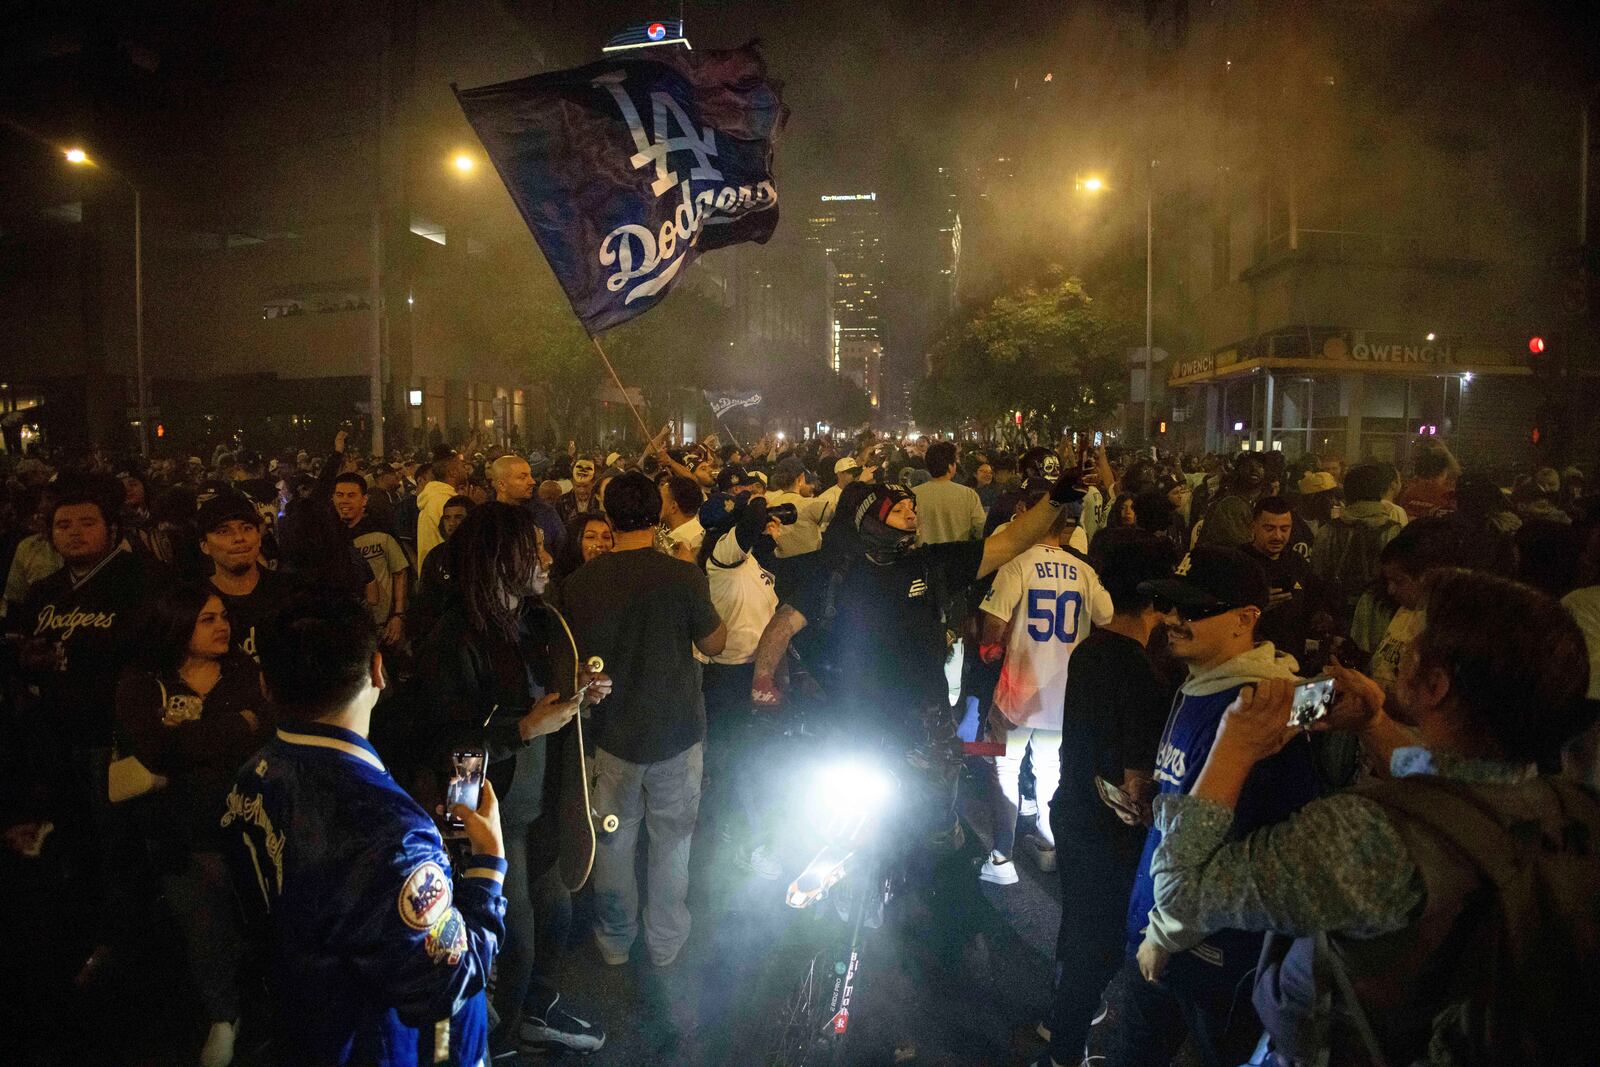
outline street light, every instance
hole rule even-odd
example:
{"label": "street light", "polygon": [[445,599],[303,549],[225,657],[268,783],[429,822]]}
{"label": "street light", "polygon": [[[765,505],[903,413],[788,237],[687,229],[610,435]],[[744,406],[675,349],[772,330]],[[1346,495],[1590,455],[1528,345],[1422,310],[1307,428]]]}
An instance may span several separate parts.
{"label": "street light", "polygon": [[102,166],[92,161],[83,148],[74,146],[63,150],[63,156],[69,164],[81,167],[90,167],[113,175],[123,182],[133,194],[134,222],[135,342],[137,411],[141,457],[149,458],[149,410],[143,344],[142,255],[142,199],[140,189],[125,176],[111,168]]}
{"label": "street light", "polygon": [[475,170],[477,162],[471,155],[465,152],[457,152],[450,162],[457,172],[463,175],[469,175]]}
{"label": "street light", "polygon": [[[1149,160],[1146,177],[1146,287],[1143,420],[1140,439],[1148,443],[1152,413],[1153,365],[1153,174],[1158,161]],[[1096,194],[1109,188],[1101,177],[1093,175],[1076,181],[1077,188],[1084,192]]]}

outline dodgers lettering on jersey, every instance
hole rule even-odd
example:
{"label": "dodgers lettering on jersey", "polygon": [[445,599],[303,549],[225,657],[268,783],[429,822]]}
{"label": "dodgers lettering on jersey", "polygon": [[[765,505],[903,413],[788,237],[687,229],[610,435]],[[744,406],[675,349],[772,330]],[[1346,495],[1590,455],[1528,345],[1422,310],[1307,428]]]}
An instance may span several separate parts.
{"label": "dodgers lettering on jersey", "polygon": [[[1242,678],[1239,684],[1205,695],[1181,695],[1171,714],[1158,749],[1154,776],[1160,793],[1188,795],[1205,766],[1225,712],[1247,680]],[[1318,778],[1311,761],[1310,744],[1299,737],[1273,756],[1256,764],[1235,806],[1231,836],[1240,837],[1261,826],[1280,821],[1317,795]],[[1151,863],[1162,836],[1158,826],[1147,833],[1143,855],[1130,899],[1127,926],[1128,952],[1136,951],[1155,900]],[[1215,951],[1225,950],[1230,961],[1253,962],[1260,946],[1260,935],[1235,931],[1214,933],[1206,942]]]}
{"label": "dodgers lettering on jersey", "polygon": [[1108,623],[1113,611],[1109,595],[1101,586],[1092,567],[1065,549],[1038,544],[1002,567],[982,605],[984,612],[1009,623],[1005,663],[994,696],[996,706],[1011,723],[1058,731],[1061,727],[1069,657],[1094,624]]}

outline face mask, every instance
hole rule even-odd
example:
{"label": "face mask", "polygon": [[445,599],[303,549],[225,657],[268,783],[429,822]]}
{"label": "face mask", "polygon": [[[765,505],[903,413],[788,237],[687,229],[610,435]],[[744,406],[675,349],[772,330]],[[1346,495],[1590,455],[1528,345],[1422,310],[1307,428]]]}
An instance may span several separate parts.
{"label": "face mask", "polygon": [[902,557],[914,548],[917,536],[914,532],[903,531],[890,527],[874,517],[867,517],[860,526],[859,536],[869,559],[877,563],[886,564]]}
{"label": "face mask", "polygon": [[869,559],[876,563],[887,564],[901,557],[915,547],[917,536],[915,532],[896,529],[878,517],[879,512],[886,514],[899,499],[910,498],[910,493],[897,485],[863,500],[859,510],[857,526],[859,537]]}

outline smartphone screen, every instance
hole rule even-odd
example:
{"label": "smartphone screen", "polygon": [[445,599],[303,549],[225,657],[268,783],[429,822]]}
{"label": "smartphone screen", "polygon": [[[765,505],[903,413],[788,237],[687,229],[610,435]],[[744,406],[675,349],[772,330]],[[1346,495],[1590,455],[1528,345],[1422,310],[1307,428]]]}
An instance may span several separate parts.
{"label": "smartphone screen", "polygon": [[1312,679],[1295,687],[1289,725],[1298,728],[1305,728],[1326,716],[1333,700],[1334,679],[1326,676]]}
{"label": "smartphone screen", "polygon": [[478,807],[485,762],[485,753],[481,750],[455,750],[451,756],[451,773],[446,789],[444,823],[452,829],[464,829],[464,822],[450,813],[450,808],[459,804],[474,810]]}

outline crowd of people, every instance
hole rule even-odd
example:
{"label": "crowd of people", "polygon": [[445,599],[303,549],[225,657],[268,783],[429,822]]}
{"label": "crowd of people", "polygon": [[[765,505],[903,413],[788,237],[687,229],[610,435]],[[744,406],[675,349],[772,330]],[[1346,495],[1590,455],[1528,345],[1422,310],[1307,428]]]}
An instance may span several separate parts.
{"label": "crowd of people", "polygon": [[[1429,442],[1407,464],[1245,451],[1232,456],[1115,452],[1073,438],[1014,450],[919,436],[673,443],[669,426],[648,443],[546,453],[440,445],[421,455],[358,456],[341,431],[327,454],[268,457],[222,446],[206,461],[25,458],[9,467],[0,514],[6,644],[0,811],[10,872],[50,865],[26,885],[71,901],[74,989],[131,980],[125,956],[158,911],[175,927],[207,1031],[195,1054],[208,1067],[230,1063],[249,1017],[279,1063],[477,1063],[504,1055],[597,1050],[625,1019],[584,1020],[560,999],[564,956],[586,940],[605,964],[672,968],[691,935],[690,852],[712,840],[748,878],[783,878],[761,726],[816,695],[857,734],[886,741],[914,769],[906,845],[1005,895],[1027,861],[1061,882],[1053,995],[1037,1023],[1039,1065],[1243,1064],[1582,1063],[1600,1044],[1592,970],[1599,962],[1595,701],[1600,685],[1600,510],[1577,470],[1539,469],[1506,485]],[[580,716],[595,811],[616,817],[593,856],[591,928],[577,931],[568,850]],[[444,768],[459,751],[480,751],[488,769],[477,806],[445,807]],[[1290,726],[1305,680],[1328,676],[1336,694],[1314,723]],[[985,839],[981,862],[960,859],[974,830]],[[983,819],[960,794],[977,773]],[[963,753],[978,739],[999,745],[986,761]]]}

